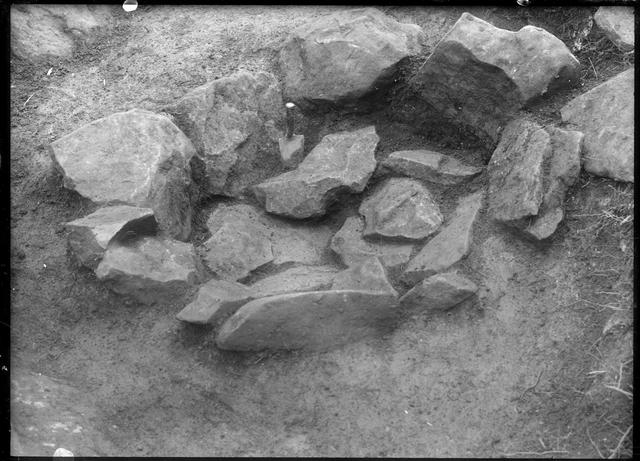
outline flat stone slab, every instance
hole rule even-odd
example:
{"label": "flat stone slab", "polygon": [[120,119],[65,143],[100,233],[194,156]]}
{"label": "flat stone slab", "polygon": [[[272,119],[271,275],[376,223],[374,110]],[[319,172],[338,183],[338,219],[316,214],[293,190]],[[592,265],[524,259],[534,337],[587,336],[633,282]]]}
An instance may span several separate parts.
{"label": "flat stone slab", "polygon": [[300,164],[297,169],[281,174],[253,187],[256,198],[262,203],[267,212],[299,219],[324,215],[328,206],[336,199],[338,192],[348,191],[354,193],[362,192],[376,167],[375,150],[379,140],[374,126],[370,126],[350,132],[344,131],[325,136]]}
{"label": "flat stone slab", "polygon": [[634,36],[635,29],[634,18],[634,10],[633,6],[601,6],[594,15],[594,20],[598,26],[607,36],[621,51],[628,52],[633,50],[635,41]]}
{"label": "flat stone slab", "polygon": [[410,262],[402,275],[402,280],[407,283],[414,284],[433,274],[444,271],[468,255],[471,248],[473,225],[482,206],[484,194],[482,190],[461,199],[453,215],[436,236],[432,238]]}
{"label": "flat stone slab", "polygon": [[377,257],[371,257],[354,264],[347,269],[336,274],[331,289],[334,290],[360,290],[387,293],[397,297],[398,294],[389,281],[383,266]]}
{"label": "flat stone slab", "polygon": [[104,252],[111,241],[120,237],[128,237],[132,235],[143,235],[155,233],[157,224],[152,209],[122,205],[118,206],[104,207],[89,215],[65,224],[65,228],[70,231],[68,238],[69,247],[80,264],[95,270],[103,256]]}
{"label": "flat stone slab", "polygon": [[196,152],[190,140],[168,118],[145,110],[133,109],[96,120],[62,137],[51,144],[51,156],[55,167],[63,174],[65,187],[74,190],[98,205],[124,204],[152,209],[160,228],[174,238],[185,240],[190,236],[192,211],[190,199],[191,176],[190,161]]}
{"label": "flat stone slab", "polygon": [[284,122],[284,107],[279,83],[271,73],[240,71],[229,76],[218,79],[194,89],[173,105],[168,106],[163,109],[173,116],[176,123],[193,142],[204,163],[207,180],[206,189],[209,194],[218,194],[236,197],[240,196],[246,187],[259,182],[278,172],[280,165],[277,140],[282,134],[281,130]]}
{"label": "flat stone slab", "polygon": [[634,67],[623,72],[571,101],[561,109],[562,120],[572,128],[584,132],[583,168],[594,175],[607,177],[620,181],[634,182]]}
{"label": "flat stone slab", "polygon": [[400,298],[400,306],[412,309],[420,309],[429,311],[436,310],[446,310],[458,304],[471,296],[477,292],[478,288],[474,283],[463,276],[455,272],[450,272],[446,273],[436,274],[427,278],[418,284]]}
{"label": "flat stone slab", "polygon": [[284,72],[285,90],[288,99],[298,103],[327,101],[335,103],[357,99],[374,90],[390,84],[397,65],[402,59],[420,52],[421,28],[414,24],[404,24],[374,8],[362,8],[337,12],[316,18],[294,30],[285,43],[280,53],[281,66]]}
{"label": "flat stone slab", "polygon": [[255,351],[267,349],[279,349],[290,350],[294,349],[325,350],[379,334],[392,321],[396,314],[397,300],[395,296],[380,292],[349,290],[306,292],[272,296],[251,301],[243,306],[223,324],[216,339],[217,346],[222,349],[244,351]]}
{"label": "flat stone slab", "polygon": [[95,271],[99,280],[107,284],[109,288],[118,293],[130,296],[145,304],[167,300],[174,300],[185,294],[187,290],[199,283],[202,276],[202,267],[193,247],[193,245],[165,238],[151,237],[143,237],[132,241],[127,242],[126,246],[121,244],[113,244],[108,247],[102,260]]}
{"label": "flat stone slab", "polygon": [[368,241],[363,238],[363,233],[365,225],[364,219],[358,216],[347,218],[341,228],[333,237],[329,248],[339,255],[343,263],[348,266],[359,263],[371,257],[378,257],[385,268],[394,269],[407,263],[410,259],[414,244],[388,241]]}
{"label": "flat stone slab", "polygon": [[344,273],[334,267],[324,265],[322,266],[300,266],[291,268],[260,280],[254,283],[250,286],[256,294],[256,297],[264,297],[287,293],[309,291],[318,291],[330,289],[337,275]]}
{"label": "flat stone slab", "polygon": [[225,280],[212,279],[200,287],[194,300],[179,312],[176,316],[177,319],[186,322],[196,324],[212,324],[232,314],[242,305],[255,298],[255,292],[251,288],[239,283]]}
{"label": "flat stone slab", "polygon": [[444,220],[438,206],[429,190],[421,183],[415,180],[407,178],[391,178],[386,180],[373,191],[362,203],[359,209],[360,214],[364,216],[366,224],[364,231],[364,236],[376,236],[414,240],[421,240],[431,235],[437,231]]}
{"label": "flat stone slab", "polygon": [[459,184],[472,178],[481,173],[483,169],[462,163],[453,157],[436,152],[427,150],[408,150],[406,151],[397,151],[390,154],[391,155],[380,164],[385,168],[402,175],[425,181],[446,185],[450,185]]}

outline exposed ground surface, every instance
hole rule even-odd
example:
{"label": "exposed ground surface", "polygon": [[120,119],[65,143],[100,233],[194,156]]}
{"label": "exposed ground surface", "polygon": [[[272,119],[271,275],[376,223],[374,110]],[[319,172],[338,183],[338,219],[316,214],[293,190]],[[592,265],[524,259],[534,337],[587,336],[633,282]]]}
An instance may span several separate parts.
{"label": "exposed ground surface", "polygon": [[[94,412],[91,421],[104,441],[98,444],[105,455],[225,456],[230,455],[419,456],[517,456],[592,457],[631,454],[631,437],[615,448],[632,421],[630,397],[605,385],[632,392],[631,315],[633,264],[633,186],[584,174],[570,191],[565,221],[548,243],[531,243],[481,216],[474,231],[474,248],[460,269],[481,287],[478,298],[437,316],[407,315],[390,335],[323,353],[236,354],[215,349],[210,329],[184,326],[173,316],[186,304],[140,306],[108,291],[88,272],[71,265],[62,224],[94,211],[80,196],[62,188],[61,178],[52,172],[46,148],[51,141],[94,119],[135,107],[156,110],[201,84],[241,68],[278,73],[277,50],[289,29],[335,7],[143,7],[129,16],[119,9],[114,23],[92,48],[81,48],[72,59],[32,65],[14,58],[11,63],[11,257],[12,273],[11,318],[12,369],[37,372],[62,380],[81,391]],[[308,114],[303,127],[308,151],[326,133],[373,123],[380,137],[379,159],[398,149],[433,148],[482,166],[492,154],[478,147],[453,145],[451,137],[419,134],[390,121],[384,109],[368,114]],[[575,54],[583,65],[583,86],[538,103],[531,111],[543,123],[559,122],[558,110],[565,102],[632,65],[633,55],[623,55],[594,29]],[[594,8],[514,9],[474,8],[465,10],[500,27],[515,30],[529,23],[547,28],[570,46]],[[412,8],[381,8],[399,20],[421,24],[429,36],[442,36],[465,9],[457,8]],[[434,191],[446,216],[458,197],[469,191],[453,187]],[[337,230],[345,216],[356,212],[359,197],[325,220]],[[603,327],[613,314],[628,319],[605,336]],[[466,187],[475,190],[487,181],[483,174]],[[425,57],[409,62],[402,71],[408,75]],[[206,237],[196,221],[196,243]]]}

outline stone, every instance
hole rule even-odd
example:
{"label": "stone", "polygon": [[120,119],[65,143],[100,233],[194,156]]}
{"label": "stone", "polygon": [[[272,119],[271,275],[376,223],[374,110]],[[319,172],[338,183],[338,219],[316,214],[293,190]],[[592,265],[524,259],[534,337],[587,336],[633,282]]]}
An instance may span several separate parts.
{"label": "stone", "polygon": [[634,24],[634,10],[633,6],[602,6],[595,12],[594,19],[598,26],[619,49],[624,52],[628,52],[634,50],[634,33],[635,29]]}
{"label": "stone", "polygon": [[280,171],[280,161],[277,151],[277,142],[282,133],[278,128],[283,126],[285,113],[279,83],[273,75],[265,72],[252,73],[247,71],[240,71],[232,75],[215,80],[192,90],[176,103],[162,109],[174,117],[176,123],[193,142],[203,162],[206,175],[206,193],[239,197],[247,186],[257,183]]}
{"label": "stone", "polygon": [[467,256],[471,249],[473,225],[482,206],[485,191],[481,190],[461,199],[452,216],[438,234],[430,240],[423,248],[409,263],[402,276],[402,280],[407,283],[414,284],[423,279],[432,275],[446,270]]}
{"label": "stone", "polygon": [[133,109],[96,120],[51,143],[50,151],[54,166],[62,173],[65,187],[74,190],[97,205],[111,205],[120,204],[151,208],[162,231],[179,240],[187,240],[191,232],[192,209],[190,195],[192,185],[190,161],[196,153],[192,143],[168,118],[145,110]]}
{"label": "stone", "polygon": [[130,296],[142,303],[149,304],[160,301],[177,299],[202,280],[202,267],[193,247],[193,245],[166,238],[150,237],[142,237],[124,244],[113,244],[108,247],[102,260],[95,271],[98,279],[106,284],[111,289],[117,293]]}
{"label": "stone", "polygon": [[327,290],[331,288],[335,278],[343,273],[334,268],[333,266],[300,266],[291,268],[260,280],[251,285],[252,290],[256,293],[256,297],[264,297],[294,292],[315,291]]}
{"label": "stone", "polygon": [[345,131],[327,135],[320,141],[295,170],[286,172],[253,187],[255,195],[269,213],[300,219],[324,215],[328,207],[337,197],[338,193],[345,191],[356,193],[362,192],[376,167],[375,151],[379,138],[373,125],[350,132]]}
{"label": "stone", "polygon": [[338,254],[345,265],[350,266],[357,264],[373,256],[378,257],[385,268],[391,269],[395,269],[407,263],[410,259],[414,244],[389,241],[368,241],[363,238],[363,232],[365,225],[364,219],[358,216],[354,217],[348,217],[341,228],[332,238],[330,246],[331,250]]}
{"label": "stone", "polygon": [[381,163],[382,167],[402,175],[425,181],[446,185],[452,185],[459,184],[472,178],[481,173],[483,169],[465,164],[450,156],[427,150],[410,150],[408,151],[399,151],[391,153],[388,158]]}
{"label": "stone", "polygon": [[320,102],[341,103],[355,100],[391,83],[399,62],[408,57],[419,53],[421,49],[422,30],[418,25],[400,23],[375,8],[360,8],[332,13],[312,20],[293,31],[280,52],[281,67],[284,73],[285,91],[287,98],[301,105]]}
{"label": "stone", "polygon": [[282,164],[287,168],[295,168],[300,164],[304,157],[304,135],[294,135],[290,138],[279,138],[279,148]]}
{"label": "stone", "polygon": [[121,205],[116,206],[104,207],[89,215],[65,224],[65,228],[70,231],[68,238],[69,247],[79,263],[92,269],[96,269],[109,243],[120,238],[128,238],[134,235],[145,235],[155,233],[157,225],[152,209]]}
{"label": "stone", "polygon": [[605,176],[619,181],[634,182],[634,67],[619,74],[566,104],[561,110],[562,119],[568,126],[584,133],[583,167],[586,171],[598,176]]}
{"label": "stone", "polygon": [[421,240],[431,235],[437,231],[442,223],[443,219],[438,206],[428,189],[421,183],[415,180],[407,178],[391,178],[386,180],[379,186],[363,201],[359,209],[360,214],[364,216],[366,225],[363,233],[364,237],[375,236],[413,240]]}
{"label": "stone", "polygon": [[433,275],[425,279],[414,287],[400,298],[400,306],[413,309],[417,308],[428,311],[437,310],[446,310],[460,303],[473,295],[477,292],[478,288],[474,283],[463,276],[455,272],[449,272]]}
{"label": "stone", "polygon": [[332,231],[325,225],[305,223],[293,223],[268,215],[264,211],[246,204],[220,205],[212,212],[206,224],[213,237],[205,242],[206,260],[210,268],[222,278],[229,280],[238,280],[247,276],[250,272],[267,263],[278,265],[289,263],[297,263],[309,265],[318,265],[324,262]]}
{"label": "stone", "polygon": [[[422,100],[425,114],[430,111],[439,122],[445,121],[470,131],[479,139],[492,146],[497,142],[502,127],[524,106],[545,94],[550,94],[563,87],[578,84],[580,64],[561,40],[544,30],[533,26],[526,26],[516,32],[500,29],[468,13],[464,13],[452,28],[442,39],[417,73],[410,81],[410,86]],[[422,118],[427,116],[418,114]]]}
{"label": "stone", "polygon": [[224,323],[220,329],[215,342],[220,349],[244,351],[257,351],[267,349],[303,349],[321,351],[377,335],[389,328],[397,313],[397,298],[388,293],[352,290],[336,290],[295,293],[272,296],[253,300],[243,306]]}
{"label": "stone", "polygon": [[398,294],[389,281],[383,266],[377,257],[371,257],[360,262],[337,274],[331,288],[333,290],[360,290],[387,293],[397,297]]}

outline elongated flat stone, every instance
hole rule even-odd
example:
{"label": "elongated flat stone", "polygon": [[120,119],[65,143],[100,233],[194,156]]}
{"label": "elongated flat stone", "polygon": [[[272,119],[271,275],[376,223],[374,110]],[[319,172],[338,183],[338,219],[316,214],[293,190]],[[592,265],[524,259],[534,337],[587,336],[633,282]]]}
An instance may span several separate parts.
{"label": "elongated flat stone", "polygon": [[391,153],[387,159],[382,162],[382,166],[396,173],[425,181],[447,185],[459,184],[472,178],[482,172],[482,168],[476,167],[462,163],[453,157],[436,152],[427,150],[411,150],[407,151],[399,151]]}
{"label": "elongated flat stone", "polygon": [[433,275],[422,281],[400,298],[400,305],[407,308],[429,310],[443,310],[448,309],[458,304],[476,293],[478,288],[474,283],[463,276],[455,272],[450,272]]}
{"label": "elongated flat stone", "polygon": [[383,266],[377,257],[370,257],[355,264],[343,271],[335,275],[333,283],[331,287],[332,290],[361,290],[387,293],[397,297],[398,294],[389,281]]}

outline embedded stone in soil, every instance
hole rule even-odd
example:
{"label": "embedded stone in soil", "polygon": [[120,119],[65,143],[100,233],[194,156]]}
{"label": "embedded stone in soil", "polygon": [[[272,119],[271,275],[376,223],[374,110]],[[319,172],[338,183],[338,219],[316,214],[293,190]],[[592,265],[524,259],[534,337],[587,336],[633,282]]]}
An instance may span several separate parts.
{"label": "embedded stone in soil", "polygon": [[436,152],[427,150],[409,150],[407,151],[397,151],[390,154],[381,164],[383,168],[391,170],[395,173],[421,180],[446,185],[450,185],[459,184],[472,178],[482,172],[482,168],[471,166],[459,161],[453,157]]}
{"label": "embedded stone in soil", "polygon": [[436,274],[427,278],[415,286],[403,296],[400,299],[400,306],[413,309],[432,310],[443,310],[448,309],[460,303],[477,292],[478,288],[474,283],[463,276],[454,272]]}
{"label": "embedded stone in soil", "polygon": [[304,135],[294,135],[290,138],[279,138],[279,149],[281,161],[285,168],[296,168],[304,158],[303,154],[304,152]]}
{"label": "embedded stone in soil", "polygon": [[624,52],[628,52],[634,50],[634,33],[635,29],[634,24],[634,10],[632,6],[601,6],[594,15],[594,20],[598,26],[619,49]]}
{"label": "embedded stone in soil", "polygon": [[398,294],[389,281],[384,268],[377,257],[370,257],[350,266],[349,268],[337,274],[331,287],[332,290],[362,290],[387,293],[397,297]]}

